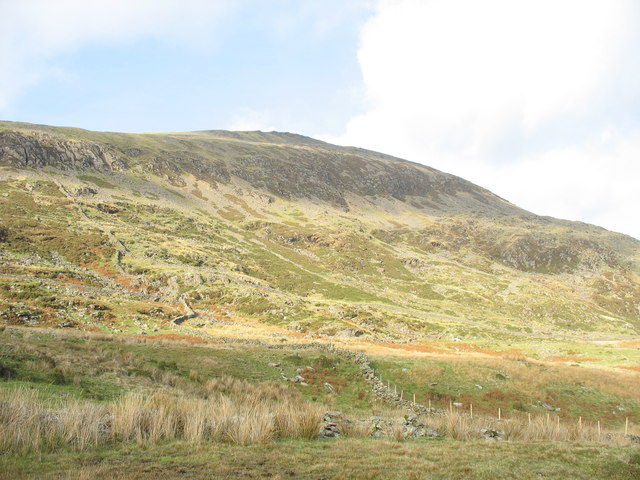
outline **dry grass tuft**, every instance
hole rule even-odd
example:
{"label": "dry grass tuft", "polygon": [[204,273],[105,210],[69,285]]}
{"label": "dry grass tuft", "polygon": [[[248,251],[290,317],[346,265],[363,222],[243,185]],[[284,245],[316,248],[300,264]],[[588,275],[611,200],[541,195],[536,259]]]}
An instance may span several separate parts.
{"label": "dry grass tuft", "polygon": [[322,417],[322,408],[303,400],[300,396],[277,384],[254,385],[228,377],[210,381],[205,385],[209,393],[208,398],[159,392],[148,395],[129,393],[105,405],[69,399],[45,402],[38,399],[36,391],[20,388],[0,392],[0,452],[27,452],[50,451],[63,446],[68,446],[81,450],[94,446],[122,442],[135,442],[139,444],[150,444],[172,440],[185,440],[191,442],[220,441],[244,445],[267,442],[275,438],[311,439],[317,435]]}

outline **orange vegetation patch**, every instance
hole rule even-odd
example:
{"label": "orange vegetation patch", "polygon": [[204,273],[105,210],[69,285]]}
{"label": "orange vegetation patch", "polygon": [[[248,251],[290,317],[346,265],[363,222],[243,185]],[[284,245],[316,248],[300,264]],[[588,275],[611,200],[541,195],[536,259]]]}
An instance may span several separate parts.
{"label": "orange vegetation patch", "polygon": [[444,345],[456,351],[478,353],[499,357],[509,356],[520,357],[525,357],[522,351],[518,349],[498,350],[493,350],[477,345],[465,343],[457,342],[449,342]]}
{"label": "orange vegetation patch", "polygon": [[208,344],[206,343],[217,344],[222,342],[213,341],[190,335],[168,334],[158,334],[156,335],[136,335],[136,338],[142,338],[152,340],[160,340],[181,341],[185,341],[191,344]]}
{"label": "orange vegetation patch", "polygon": [[621,347],[640,348],[640,340],[636,341],[632,341],[634,340],[630,341],[622,341],[617,343],[617,346]]}
{"label": "orange vegetation patch", "polygon": [[56,275],[56,280],[66,283],[67,283],[80,286],[87,286],[87,284],[81,280],[76,278],[74,278],[58,274],[60,275]]}
{"label": "orange vegetation patch", "polygon": [[543,359],[547,361],[558,362],[586,362],[584,361],[593,362],[597,362],[600,360],[596,358],[567,355],[557,355],[553,356],[546,357]]}
{"label": "orange vegetation patch", "polygon": [[388,348],[413,352],[432,353],[438,353],[447,354],[452,353],[445,350],[439,348],[426,345],[414,344],[399,344],[376,342],[371,341],[367,343],[369,343],[376,346]]}
{"label": "orange vegetation patch", "polygon": [[115,281],[119,284],[125,288],[132,291],[137,291],[137,290],[132,284],[132,278],[126,277],[119,275],[115,277]]}
{"label": "orange vegetation patch", "polygon": [[615,368],[621,369],[628,370],[636,372],[640,372],[640,366],[616,366]]}
{"label": "orange vegetation patch", "polygon": [[88,262],[83,264],[82,266],[89,269],[94,271],[99,274],[105,277],[112,278],[116,277],[116,272],[107,266],[94,261],[92,262]]}

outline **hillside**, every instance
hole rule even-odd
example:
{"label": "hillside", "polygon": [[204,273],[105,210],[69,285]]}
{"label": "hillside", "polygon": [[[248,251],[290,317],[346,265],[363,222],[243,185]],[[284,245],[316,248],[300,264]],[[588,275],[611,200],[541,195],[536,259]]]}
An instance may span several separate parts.
{"label": "hillside", "polygon": [[207,333],[260,324],[266,335],[326,335],[389,342],[428,342],[432,340],[523,342],[634,337],[640,333],[640,241],[591,225],[536,216],[465,180],[428,167],[363,149],[339,147],[301,136],[284,133],[206,131],[186,133],[125,134],[0,122],[0,321],[12,325],[77,327],[81,329],[132,333],[171,332],[183,327]]}

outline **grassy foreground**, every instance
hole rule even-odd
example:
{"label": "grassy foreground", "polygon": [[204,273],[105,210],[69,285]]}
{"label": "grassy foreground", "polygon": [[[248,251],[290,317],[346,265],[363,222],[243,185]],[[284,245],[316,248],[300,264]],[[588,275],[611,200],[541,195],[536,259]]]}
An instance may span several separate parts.
{"label": "grassy foreground", "polygon": [[170,479],[177,478],[200,479],[279,479],[298,478],[319,479],[509,479],[593,479],[630,480],[640,478],[640,450],[629,447],[605,447],[593,444],[493,442],[421,441],[398,443],[379,440],[346,439],[334,441],[282,441],[245,447],[219,443],[196,445],[180,442],[144,447],[125,445],[110,450],[96,450],[83,453],[60,452],[53,454],[17,457],[0,457],[0,479]]}
{"label": "grassy foreground", "polygon": [[[635,373],[614,372],[601,376],[588,369],[557,365],[552,369],[517,358],[503,357],[458,359],[445,355],[438,357],[371,356],[377,370],[410,393],[420,389],[438,404],[453,399],[464,401],[464,409],[420,419],[445,438],[409,440],[389,433],[386,439],[368,438],[370,414],[398,422],[406,412],[387,408],[375,400],[354,363],[326,351],[207,342],[186,336],[131,337],[63,331],[5,328],[0,335],[0,479],[50,479],[291,478],[330,479],[337,478],[534,479],[640,479],[640,449],[620,436],[620,416],[630,416],[630,434],[636,434],[638,395]],[[344,430],[340,439],[315,439],[323,411],[339,408],[352,419],[364,419]],[[574,394],[573,406],[546,417],[534,403],[561,388]],[[625,411],[603,419],[601,435],[587,411],[611,410],[624,403]],[[502,430],[502,441],[478,440],[482,428]],[[306,384],[283,381],[280,370],[290,378],[300,369]],[[500,421],[490,416],[495,407],[503,407],[504,418]],[[478,415],[469,418],[466,402],[473,400]],[[512,401],[522,402],[526,409],[520,412]],[[326,381],[334,386],[331,394],[323,386]],[[576,414],[583,414],[582,424],[576,424]],[[530,413],[534,422],[527,425],[526,414]]]}

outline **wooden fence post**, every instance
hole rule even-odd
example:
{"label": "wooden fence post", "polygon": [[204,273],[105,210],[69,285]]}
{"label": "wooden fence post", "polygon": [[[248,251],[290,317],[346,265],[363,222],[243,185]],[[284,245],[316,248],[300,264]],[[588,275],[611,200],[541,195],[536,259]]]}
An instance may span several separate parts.
{"label": "wooden fence post", "polygon": [[498,420],[501,420],[501,408],[498,408]]}
{"label": "wooden fence post", "polygon": [[474,405],[470,404],[470,418],[473,419],[473,406]]}

